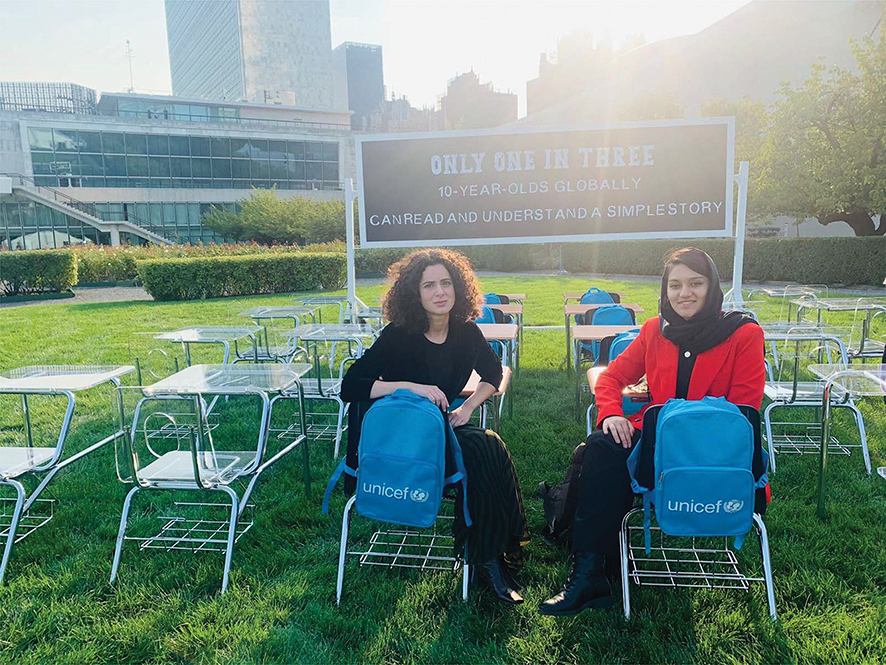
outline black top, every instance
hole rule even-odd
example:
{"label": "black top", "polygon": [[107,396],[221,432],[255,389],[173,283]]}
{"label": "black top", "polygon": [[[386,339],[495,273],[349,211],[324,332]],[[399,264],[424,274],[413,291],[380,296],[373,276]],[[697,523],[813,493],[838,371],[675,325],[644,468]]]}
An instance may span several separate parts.
{"label": "black top", "polygon": [[341,390],[341,398],[348,403],[369,400],[372,386],[376,380],[403,381],[436,386],[444,392],[450,403],[454,401],[467,383],[474,369],[483,381],[497,387],[502,380],[502,366],[476,324],[451,321],[446,341],[441,344],[432,343],[422,334],[411,333],[392,324],[386,326],[378,339],[350,368],[344,378]]}
{"label": "black top", "polygon": [[682,346],[679,349],[678,368],[677,372],[675,396],[678,399],[687,399],[688,391],[692,372],[697,356],[697,354],[690,351]]}

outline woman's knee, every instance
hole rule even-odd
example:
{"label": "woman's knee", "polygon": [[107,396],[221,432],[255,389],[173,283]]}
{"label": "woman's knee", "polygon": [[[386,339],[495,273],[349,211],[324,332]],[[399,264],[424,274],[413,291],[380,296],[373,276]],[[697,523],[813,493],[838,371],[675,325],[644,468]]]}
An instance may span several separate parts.
{"label": "woman's knee", "polygon": [[586,440],[585,453],[582,460],[582,470],[610,459],[619,462],[627,459],[632,449],[625,449],[611,437],[613,436],[598,430],[588,436]]}

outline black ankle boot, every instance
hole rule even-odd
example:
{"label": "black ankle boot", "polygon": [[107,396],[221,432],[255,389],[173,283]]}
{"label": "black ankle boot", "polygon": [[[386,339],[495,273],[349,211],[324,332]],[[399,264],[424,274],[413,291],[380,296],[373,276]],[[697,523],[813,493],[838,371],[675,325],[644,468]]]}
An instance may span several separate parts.
{"label": "black ankle boot", "polygon": [[553,616],[569,616],[577,614],[586,608],[599,609],[609,607],[613,604],[612,592],[606,574],[602,555],[584,551],[577,551],[573,553],[571,574],[562,591],[553,597],[543,602],[539,608],[539,614]]}
{"label": "black ankle boot", "polygon": [[483,565],[474,567],[473,574],[473,580],[475,584],[488,587],[499,601],[511,604],[521,604],[523,600],[514,585],[510,575],[505,569],[501,562],[499,556]]}
{"label": "black ankle boot", "polygon": [[503,577],[509,586],[518,592],[522,592],[523,587],[514,576],[513,572],[508,564],[507,560],[504,555],[500,555],[498,559],[503,575]]}

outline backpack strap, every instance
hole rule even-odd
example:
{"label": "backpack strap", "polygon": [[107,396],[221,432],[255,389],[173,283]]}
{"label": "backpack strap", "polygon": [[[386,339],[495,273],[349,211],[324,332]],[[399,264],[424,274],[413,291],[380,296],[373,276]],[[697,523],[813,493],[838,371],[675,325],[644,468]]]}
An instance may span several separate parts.
{"label": "backpack strap", "polygon": [[467,473],[463,461],[462,450],[455,434],[447,419],[445,425],[447,442],[452,448],[454,464],[456,468],[456,472],[449,476],[444,478],[444,486],[460,482],[463,493],[463,514],[467,528],[473,525],[469,512],[467,494],[468,490],[467,483]]}
{"label": "backpack strap", "polygon": [[357,472],[346,464],[346,458],[343,458],[336,469],[333,473],[328,483],[326,488],[322,505],[322,512],[324,515],[328,513],[329,502],[334,488],[343,474],[346,474],[356,478]]}

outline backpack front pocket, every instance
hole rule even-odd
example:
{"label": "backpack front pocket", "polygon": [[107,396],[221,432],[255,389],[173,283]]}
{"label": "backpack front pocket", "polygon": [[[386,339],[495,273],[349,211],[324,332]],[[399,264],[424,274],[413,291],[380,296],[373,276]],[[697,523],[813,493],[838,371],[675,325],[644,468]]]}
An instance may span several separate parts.
{"label": "backpack front pocket", "polygon": [[384,455],[366,455],[361,459],[358,473],[357,506],[358,512],[366,517],[392,523],[423,528],[431,526],[435,521],[440,508],[442,493],[440,470],[437,465],[421,460]]}
{"label": "backpack front pocket", "polygon": [[665,471],[658,480],[655,510],[658,523],[664,533],[674,536],[737,536],[747,533],[751,527],[754,507],[754,476],[748,469],[723,467],[677,467]]}

